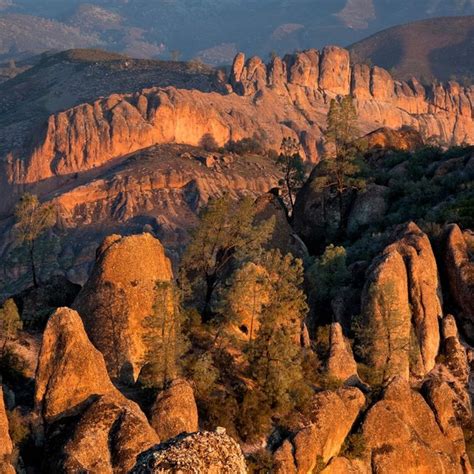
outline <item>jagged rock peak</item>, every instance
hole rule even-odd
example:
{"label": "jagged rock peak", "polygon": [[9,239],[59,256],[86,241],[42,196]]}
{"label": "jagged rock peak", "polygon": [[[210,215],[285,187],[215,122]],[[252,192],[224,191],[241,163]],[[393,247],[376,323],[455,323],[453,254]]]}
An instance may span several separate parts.
{"label": "jagged rock peak", "polygon": [[200,432],[189,435],[179,436],[165,443],[159,445],[138,456],[137,463],[129,474],[149,474],[169,472],[183,472],[217,474],[223,473],[246,474],[247,470],[244,457],[240,447],[233,439],[226,434],[224,428],[219,428],[214,432]]}

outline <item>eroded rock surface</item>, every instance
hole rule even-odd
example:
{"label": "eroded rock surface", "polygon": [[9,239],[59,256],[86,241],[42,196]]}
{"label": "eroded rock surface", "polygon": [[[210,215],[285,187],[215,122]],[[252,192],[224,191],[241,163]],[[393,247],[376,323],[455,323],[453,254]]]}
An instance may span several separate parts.
{"label": "eroded rock surface", "polygon": [[221,473],[246,474],[247,470],[244,457],[238,444],[220,429],[215,432],[202,432],[178,437],[155,447],[141,454],[138,458],[135,467],[131,470],[131,474],[156,474],[166,472],[175,472],[221,474]]}

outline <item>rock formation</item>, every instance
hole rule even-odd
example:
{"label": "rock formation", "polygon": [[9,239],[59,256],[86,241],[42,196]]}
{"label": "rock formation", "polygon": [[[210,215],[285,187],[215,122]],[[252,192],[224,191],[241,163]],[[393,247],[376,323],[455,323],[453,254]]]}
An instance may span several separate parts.
{"label": "rock formation", "polygon": [[460,309],[460,317],[463,321],[465,325],[465,329],[470,337],[474,339],[474,263],[469,253],[468,242],[474,243],[474,237],[468,231],[464,234],[456,223],[447,227],[445,231],[443,255],[445,267],[448,277],[449,290],[455,303]]}
{"label": "rock formation", "polygon": [[88,339],[81,319],[77,312],[67,308],[60,308],[49,319],[43,338],[36,379],[35,400],[36,411],[41,417],[44,423],[46,463],[51,471],[68,472],[109,472],[126,473],[134,465],[136,455],[157,443],[159,439],[138,406],[121,395],[109,379],[103,357]]}
{"label": "rock formation", "polygon": [[11,463],[12,459],[11,458],[13,451],[13,444],[9,432],[9,424],[6,411],[2,386],[0,384],[0,473],[5,474],[13,474],[16,472],[14,468]]}
{"label": "rock formation", "polygon": [[357,365],[354,358],[350,344],[345,337],[340,323],[332,323],[330,331],[330,351],[327,365],[328,375],[332,378],[337,379],[342,381],[346,381],[353,378],[357,378]]}
{"label": "rock formation", "polygon": [[44,333],[43,338],[36,377],[35,398],[37,410],[48,424],[62,417],[74,415],[83,410],[83,404],[95,396],[100,396],[115,390],[107,375],[107,371],[101,353],[93,347],[88,338],[79,315],[73,310],[66,308],[60,308],[50,318]]}
{"label": "rock formation", "polygon": [[362,298],[362,310],[370,356],[371,364],[376,370],[381,372],[386,380],[393,376],[401,376],[408,380],[410,373],[416,376],[422,377],[433,369],[440,345],[439,321],[442,316],[442,307],[441,290],[436,261],[428,238],[413,222],[399,228],[394,236],[394,243],[385,248],[381,256],[374,260],[369,271]]}
{"label": "rock formation", "polygon": [[143,363],[145,352],[143,341],[145,330],[143,323],[145,319],[153,314],[153,307],[155,303],[157,282],[170,282],[173,278],[171,265],[160,242],[150,234],[145,234],[126,237],[115,235],[106,238],[97,252],[96,264],[88,281],[79,294],[74,305],[83,319],[86,330],[92,342],[103,353],[111,377],[117,377],[126,382],[132,382],[136,380]]}
{"label": "rock formation", "polygon": [[231,438],[225,434],[225,430],[217,428],[216,432],[202,432],[189,435],[180,436],[153,448],[138,457],[136,465],[129,473],[134,474],[157,474],[165,472],[184,472],[218,474],[223,473],[246,474],[247,470],[244,457],[238,444]]}
{"label": "rock formation", "polygon": [[199,428],[197,408],[192,387],[186,380],[178,379],[173,381],[170,387],[159,393],[157,398],[151,410],[151,424],[157,433],[162,442],[166,441],[183,433],[192,433],[197,432]]}
{"label": "rock formation", "polygon": [[232,67],[229,82],[233,92],[227,95],[169,87],[145,89],[132,94],[113,95],[52,115],[47,121],[44,132],[36,137],[32,150],[25,152],[20,145],[22,131],[6,127],[0,135],[5,144],[2,174],[9,189],[18,190],[21,184],[35,184],[50,178],[84,172],[106,164],[116,158],[153,145],[172,142],[198,145],[204,135],[211,134],[219,145],[264,131],[266,146],[278,150],[283,136],[300,137],[306,158],[314,162],[318,159],[317,146],[320,142],[330,99],[338,95],[354,94],[356,100],[363,131],[370,132],[383,126],[397,129],[405,125],[419,130],[424,137],[438,137],[447,142],[470,142],[474,134],[474,121],[472,117],[473,88],[465,88],[454,82],[426,88],[414,79],[406,83],[394,81],[386,71],[377,67],[351,66],[348,51],[332,46],[321,51],[310,50],[287,56],[282,60],[276,59],[267,67],[260,58],[253,57],[246,61],[242,52],[237,56]]}
{"label": "rock formation", "polygon": [[338,454],[346,437],[349,433],[365,402],[365,397],[358,388],[343,388],[334,392],[326,391],[318,393],[314,396],[310,418],[311,423],[299,431],[292,437],[284,442],[275,454],[276,466],[275,472],[281,474],[294,472],[299,474],[310,472],[315,468],[319,459],[325,464],[332,458]]}
{"label": "rock formation", "polygon": [[455,444],[442,430],[429,406],[419,393],[411,389],[407,381],[396,377],[385,390],[382,400],[376,403],[369,411],[363,424],[363,434],[370,452],[370,463],[374,472],[395,473],[403,472],[410,473],[420,472],[441,473],[447,472],[464,474],[470,472],[465,456],[461,457]]}

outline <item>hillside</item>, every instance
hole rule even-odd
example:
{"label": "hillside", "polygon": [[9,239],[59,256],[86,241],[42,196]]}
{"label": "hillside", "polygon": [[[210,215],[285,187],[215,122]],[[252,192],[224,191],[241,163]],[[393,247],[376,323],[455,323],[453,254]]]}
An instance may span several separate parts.
{"label": "hillside", "polygon": [[348,47],[355,62],[370,62],[390,70],[397,79],[405,80],[413,76],[421,78],[427,83],[434,78],[441,80],[450,80],[454,78],[464,82],[472,81],[474,74],[474,16],[466,17],[447,17],[425,20],[394,27],[380,32]]}
{"label": "hillside", "polygon": [[[444,0],[421,0],[414,2],[403,0],[395,3],[382,0],[229,0],[219,2],[212,0],[193,2],[185,0],[168,1],[142,0],[127,1],[109,0],[92,0],[86,3],[78,0],[64,2],[45,0],[16,0],[4,3],[0,23],[9,24],[0,30],[0,52],[6,59],[41,52],[63,43],[62,48],[85,47],[100,47],[141,58],[169,58],[172,51],[179,51],[183,59],[198,57],[211,64],[228,64],[238,51],[267,57],[272,50],[280,53],[332,44],[345,45],[350,44],[382,29],[406,22],[443,15],[466,15],[474,13],[474,5],[470,1]],[[38,17],[38,26],[32,29],[31,25]],[[1,34],[8,31],[8,37]]]}

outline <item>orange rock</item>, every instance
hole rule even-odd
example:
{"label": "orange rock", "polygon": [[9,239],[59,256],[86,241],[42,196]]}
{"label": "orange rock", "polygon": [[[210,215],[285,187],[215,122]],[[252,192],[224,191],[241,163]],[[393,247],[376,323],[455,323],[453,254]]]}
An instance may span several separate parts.
{"label": "orange rock", "polygon": [[98,251],[96,263],[89,279],[79,294],[74,305],[81,315],[87,332],[92,342],[104,355],[109,374],[126,382],[132,382],[136,380],[142,366],[145,353],[143,339],[145,331],[143,323],[146,318],[152,315],[155,302],[155,286],[158,281],[170,282],[173,277],[170,260],[166,257],[162,244],[150,234],[144,234],[125,237],[113,235],[105,239]]}

